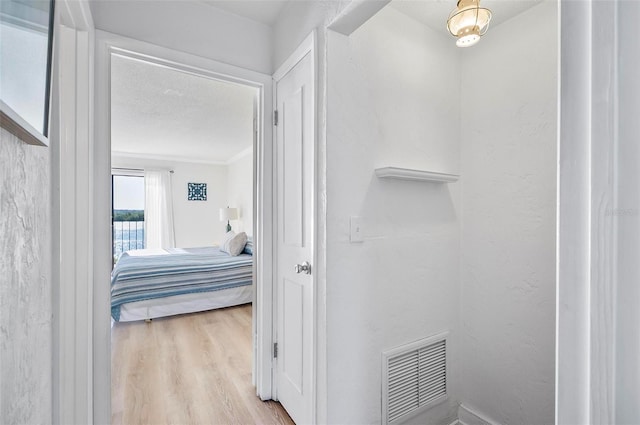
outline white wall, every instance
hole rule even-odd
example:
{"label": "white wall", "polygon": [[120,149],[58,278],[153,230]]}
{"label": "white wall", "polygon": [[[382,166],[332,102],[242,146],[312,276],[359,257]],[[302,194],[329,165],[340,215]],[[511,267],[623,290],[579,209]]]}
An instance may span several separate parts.
{"label": "white wall", "polygon": [[91,1],[92,12],[96,28],[139,40],[255,71],[270,74],[272,70],[271,56],[272,48],[272,31],[269,26],[235,15],[198,1],[146,1],[142,0],[126,1],[101,1]]}
{"label": "white wall", "polygon": [[[174,216],[176,243],[176,247],[192,247],[209,246],[220,242],[226,230],[226,222],[219,221],[219,209],[227,206],[228,183],[227,178],[227,167],[223,165],[202,164],[148,159],[141,159],[112,156],[112,167],[135,168],[142,168],[149,167],[175,170],[172,176]],[[207,183],[207,201],[187,201],[187,186],[188,182],[199,183]]]}
{"label": "white wall", "polygon": [[50,423],[52,416],[52,319],[51,222],[50,149],[25,144],[4,129],[0,129],[0,369],[0,421],[4,423]]}
{"label": "white wall", "polygon": [[240,219],[233,222],[232,225],[234,231],[239,232],[245,231],[248,235],[253,236],[253,157],[252,152],[226,165],[227,175],[227,205],[240,209]]}
{"label": "white wall", "polygon": [[[444,331],[451,331],[450,354],[456,353],[457,343],[460,221],[458,185],[376,179],[374,169],[381,166],[397,166],[453,173],[459,172],[459,120],[460,79],[457,50],[450,39],[433,31],[391,8],[385,8],[349,37],[328,32],[327,209],[327,326],[328,368],[328,423],[381,423],[381,353],[388,349]],[[451,423],[457,416],[457,396],[456,357],[450,355],[450,400],[416,419],[415,423]],[[349,243],[349,219],[351,215],[363,217],[365,242]]]}
{"label": "white wall", "polygon": [[[324,31],[327,25],[334,19],[345,4],[341,4],[337,1],[290,1],[283,8],[273,28],[273,41],[272,62],[275,70],[279,67],[313,29],[319,29],[319,34],[318,46],[323,46],[325,42]],[[325,51],[322,47],[318,51],[320,62],[323,63]],[[322,73],[322,66],[320,66],[320,70]]]}
{"label": "white wall", "polygon": [[490,30],[478,45],[461,52],[462,202],[461,312],[462,316],[461,377],[463,404],[491,419],[504,424],[538,424],[554,422],[555,276],[557,100],[557,4],[548,1]]}

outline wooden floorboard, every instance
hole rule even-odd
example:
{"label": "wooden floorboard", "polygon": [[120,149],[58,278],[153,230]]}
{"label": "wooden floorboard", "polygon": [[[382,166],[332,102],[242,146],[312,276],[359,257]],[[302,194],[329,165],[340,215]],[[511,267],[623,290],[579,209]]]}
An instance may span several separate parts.
{"label": "wooden floorboard", "polygon": [[151,323],[141,322],[116,323],[112,330],[112,425],[148,424],[152,425],[175,424],[294,424],[280,403],[271,401],[263,402],[255,394],[255,389],[251,383],[252,353],[251,330],[251,304],[206,312],[155,319]]}

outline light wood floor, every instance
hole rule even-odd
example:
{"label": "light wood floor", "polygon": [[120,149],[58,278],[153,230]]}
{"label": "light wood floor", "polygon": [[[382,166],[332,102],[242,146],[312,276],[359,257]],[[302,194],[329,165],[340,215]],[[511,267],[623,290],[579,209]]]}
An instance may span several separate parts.
{"label": "light wood floor", "polygon": [[245,305],[207,312],[156,319],[149,323],[141,322],[115,323],[112,332],[112,424],[141,424],[294,424],[278,402],[262,402],[255,394],[255,389],[251,383],[251,305]]}

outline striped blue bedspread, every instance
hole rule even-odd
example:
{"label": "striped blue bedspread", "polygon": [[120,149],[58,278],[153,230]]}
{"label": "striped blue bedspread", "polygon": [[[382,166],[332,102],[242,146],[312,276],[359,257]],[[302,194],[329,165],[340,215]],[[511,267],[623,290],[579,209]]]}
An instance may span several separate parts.
{"label": "striped blue bedspread", "polygon": [[179,248],[156,250],[137,250],[125,252],[119,259],[112,272],[111,281],[111,315],[117,322],[120,317],[120,306],[125,303],[184,294],[208,292],[252,284],[252,255],[244,253],[234,257],[220,251],[218,247],[205,247],[203,248]]}

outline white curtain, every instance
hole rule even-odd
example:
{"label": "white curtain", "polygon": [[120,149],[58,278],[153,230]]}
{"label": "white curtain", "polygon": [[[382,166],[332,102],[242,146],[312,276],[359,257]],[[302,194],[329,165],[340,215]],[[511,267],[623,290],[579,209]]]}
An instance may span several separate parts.
{"label": "white curtain", "polygon": [[170,248],[175,247],[175,239],[173,209],[171,178],[170,172],[166,170],[145,170],[144,176],[145,182],[145,248]]}

